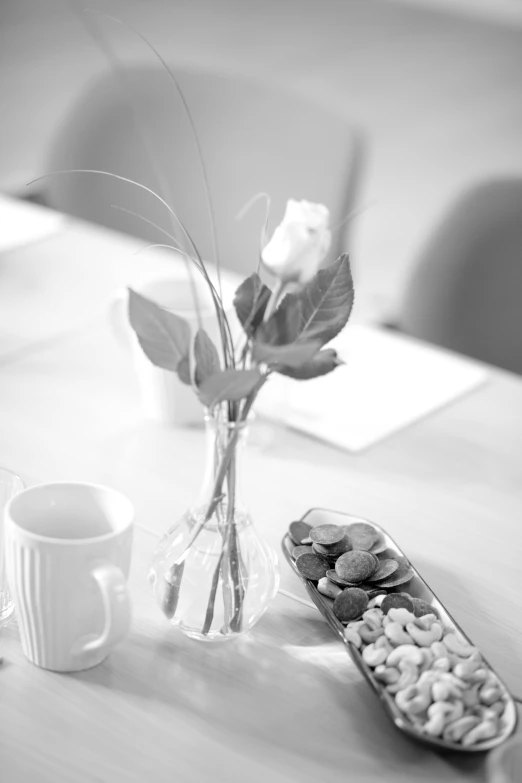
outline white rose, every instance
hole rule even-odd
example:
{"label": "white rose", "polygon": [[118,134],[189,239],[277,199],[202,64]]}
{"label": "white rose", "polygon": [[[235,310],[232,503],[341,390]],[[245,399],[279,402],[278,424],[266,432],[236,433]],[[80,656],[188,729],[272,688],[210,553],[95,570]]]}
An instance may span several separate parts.
{"label": "white rose", "polygon": [[301,201],[289,200],[283,220],[274,232],[273,236],[262,251],[262,260],[265,267],[283,282],[292,282],[305,283],[313,277],[330,248],[331,236],[328,226],[329,222],[329,211],[324,205]]}

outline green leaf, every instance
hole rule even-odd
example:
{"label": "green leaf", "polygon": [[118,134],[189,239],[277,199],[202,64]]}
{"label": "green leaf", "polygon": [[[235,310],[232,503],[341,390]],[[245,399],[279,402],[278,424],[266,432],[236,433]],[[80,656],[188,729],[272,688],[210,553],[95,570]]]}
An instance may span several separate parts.
{"label": "green leaf", "polygon": [[210,408],[222,401],[237,401],[243,399],[264,379],[258,368],[250,370],[221,370],[213,374],[203,381],[199,389],[199,395],[203,404]]}
{"label": "green leaf", "polygon": [[284,307],[279,306],[270,317],[267,322],[263,323],[259,330],[257,335],[260,340],[267,344],[274,345],[287,345],[295,342],[300,335],[300,326],[302,322],[302,305],[299,299],[295,298],[291,299],[287,296],[283,301],[287,305]]}
{"label": "green leaf", "polygon": [[327,374],[332,371],[338,366],[345,362],[339,359],[335,350],[331,349],[325,349],[320,351],[309,361],[299,367],[283,366],[276,365],[273,369],[278,373],[300,380],[307,380]]}
{"label": "green leaf", "polygon": [[189,324],[183,319],[173,313],[162,308],[152,301],[129,288],[129,320],[143,350],[153,364],[166,370],[177,371],[179,364],[189,353],[191,333]]}
{"label": "green leaf", "polygon": [[278,364],[296,368],[309,361],[316,354],[320,347],[320,343],[316,341],[278,346],[279,345],[271,345],[256,341],[253,346],[252,357],[258,363],[264,362],[268,364]]}
{"label": "green leaf", "polygon": [[219,355],[217,350],[211,339],[201,327],[196,334],[194,345],[194,352],[196,364],[195,379],[198,388],[204,380],[220,370],[220,364]]}
{"label": "green leaf", "polygon": [[183,383],[190,386],[192,383],[190,371],[190,363],[189,356],[187,356],[182,359],[178,365],[177,369],[177,373],[180,380]]}
{"label": "green leaf", "polygon": [[233,302],[238,318],[246,333],[250,337],[254,335],[262,322],[266,308],[271,295],[270,289],[262,283],[257,273],[254,273],[243,281],[236,291]]}
{"label": "green leaf", "polygon": [[[284,298],[275,314],[282,320],[287,312],[298,318],[298,323],[292,328],[293,339],[300,341],[319,340],[322,346],[328,342],[342,330],[348,321],[353,306],[354,294],[353,283],[348,256],[343,254],[338,260],[329,266],[318,271],[312,280],[296,293],[289,294]],[[288,341],[285,334],[285,340],[278,340],[278,344]],[[270,323],[270,318],[266,325]]]}

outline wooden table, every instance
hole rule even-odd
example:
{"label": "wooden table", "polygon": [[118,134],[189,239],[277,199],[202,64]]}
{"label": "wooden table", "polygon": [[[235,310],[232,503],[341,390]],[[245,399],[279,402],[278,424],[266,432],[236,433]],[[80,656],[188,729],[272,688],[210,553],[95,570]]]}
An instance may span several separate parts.
{"label": "wooden table", "polygon": [[[193,781],[298,782],[484,780],[483,758],[443,757],[409,741],[392,727],[344,650],[314,608],[307,607],[305,593],[281,557],[282,590],[255,629],[243,638],[217,647],[192,641],[170,627],[152,601],[145,575],[157,537],[185,510],[199,486],[203,441],[202,429],[169,429],[144,421],[130,360],[111,335],[104,310],[107,299],[132,256],[133,241],[72,222],[60,234],[0,257],[0,308],[8,295],[10,335],[23,333],[23,341],[0,353],[0,464],[19,472],[28,484],[60,479],[104,482],[126,493],[135,505],[137,523],[131,580],[134,619],[130,634],[100,667],[80,674],[62,675],[40,670],[24,660],[15,623],[1,630],[0,709],[0,780],[4,783],[109,783]],[[490,382],[473,393],[357,456],[342,452],[282,429],[258,423],[245,466],[244,494],[264,536],[277,548],[289,521],[314,505],[344,510],[379,521],[404,548],[434,590],[518,697],[522,697],[522,626],[520,622],[522,542],[520,515],[522,504],[522,378],[492,370]],[[61,330],[45,302],[62,303]],[[14,309],[15,290],[30,292]]]}

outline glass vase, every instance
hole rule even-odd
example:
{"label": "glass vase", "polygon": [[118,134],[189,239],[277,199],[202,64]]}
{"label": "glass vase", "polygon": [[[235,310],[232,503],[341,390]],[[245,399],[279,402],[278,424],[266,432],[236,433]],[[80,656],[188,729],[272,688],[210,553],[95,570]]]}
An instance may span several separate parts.
{"label": "glass vase", "polygon": [[160,540],[149,571],[149,577],[157,603],[167,619],[191,638],[210,641],[232,638],[249,630],[261,617],[277,592],[279,581],[277,557],[273,549],[259,535],[240,495],[240,465],[249,425],[246,421],[230,422],[222,409],[216,417],[205,416],[207,445],[206,466],[202,488],[197,501]]}

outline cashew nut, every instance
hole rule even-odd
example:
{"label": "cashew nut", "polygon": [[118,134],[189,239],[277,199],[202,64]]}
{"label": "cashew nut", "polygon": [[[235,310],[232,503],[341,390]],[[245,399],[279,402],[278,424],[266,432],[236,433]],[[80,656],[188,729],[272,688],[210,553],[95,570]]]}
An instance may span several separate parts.
{"label": "cashew nut", "polygon": [[335,599],[343,590],[337,585],[330,581],[326,576],[318,580],[317,587],[318,591],[323,595]]}
{"label": "cashew nut", "polygon": [[415,643],[422,647],[428,647],[435,642],[439,641],[442,637],[442,627],[440,623],[434,622],[429,629],[421,629],[414,623],[409,623],[405,626],[407,631]]}
{"label": "cashew nut", "polygon": [[458,637],[456,633],[450,632],[445,635],[443,641],[449,651],[455,653],[461,657],[468,658],[476,652],[478,652],[476,648],[469,644],[463,639]]}
{"label": "cashew nut", "polygon": [[397,692],[395,696],[395,700],[398,708],[402,711],[408,713],[415,714],[423,712],[430,706],[430,698],[428,690],[420,688],[416,685],[411,685],[404,689]]}
{"label": "cashew nut", "polygon": [[496,736],[502,725],[502,715],[505,709],[505,698],[499,682],[489,670],[485,668],[480,653],[457,632],[448,630],[433,613],[417,617],[403,607],[393,608],[384,616],[380,608],[384,595],[373,598],[359,621],[349,623],[345,629],[345,638],[362,651],[362,658],[372,669],[376,679],[385,685],[387,692],[394,696],[397,707],[421,730],[433,737],[443,736],[446,741],[458,742],[467,747]]}
{"label": "cashew nut", "polygon": [[506,705],[503,700],[499,700],[493,704],[489,707],[489,711],[493,714],[498,718],[501,717],[504,712]]}
{"label": "cashew nut", "polygon": [[386,650],[387,656],[395,649],[390,643],[386,636],[382,635],[374,644],[376,649],[382,649]]}
{"label": "cashew nut", "polygon": [[464,747],[467,747],[481,741],[489,739],[497,735],[497,722],[493,720],[485,720],[472,729],[462,737],[461,742]]}
{"label": "cashew nut", "polygon": [[433,661],[432,666],[432,670],[443,672],[449,672],[451,668],[451,664],[449,658],[444,658],[440,657]]}
{"label": "cashew nut", "polygon": [[373,668],[380,664],[383,664],[386,660],[388,654],[385,648],[376,648],[375,644],[370,644],[365,647],[362,654],[363,659],[367,664]]}
{"label": "cashew nut", "polygon": [[443,734],[443,739],[447,741],[458,742],[463,736],[465,734],[480,723],[480,718],[472,715],[468,715],[449,723],[445,726]]}
{"label": "cashew nut", "polygon": [[479,717],[482,722],[488,720],[497,721],[497,712],[490,707],[482,704],[478,704],[471,708],[470,713]]}
{"label": "cashew nut", "polygon": [[429,706],[427,711],[429,719],[423,728],[429,734],[433,736],[439,736],[447,723],[457,720],[463,716],[464,709],[461,702],[449,702],[442,701],[433,703]]}
{"label": "cashew nut", "polygon": [[365,622],[360,628],[358,632],[363,642],[370,644],[376,641],[383,633],[382,627],[374,629],[370,628]]}
{"label": "cashew nut", "polygon": [[477,683],[482,684],[487,680],[488,676],[487,670],[483,668],[479,668],[468,677],[468,682],[475,684]]}
{"label": "cashew nut", "polygon": [[418,669],[416,665],[406,658],[402,658],[399,662],[398,666],[401,673],[399,678],[396,683],[388,686],[387,690],[391,693],[395,694],[400,690],[402,690],[415,683],[418,679]]}
{"label": "cashew nut", "polygon": [[464,680],[468,680],[479,667],[481,662],[481,658],[480,653],[477,652],[472,654],[468,659],[460,660],[454,665],[453,671],[456,676]]}
{"label": "cashew nut", "polygon": [[447,702],[448,705],[446,709],[447,718],[447,722],[451,722],[460,719],[464,714],[464,706],[461,700],[454,702]]}
{"label": "cashew nut", "polygon": [[372,609],[368,609],[363,613],[362,618],[371,630],[376,630],[382,628],[383,614],[380,609],[376,608]]}
{"label": "cashew nut", "polygon": [[479,698],[478,691],[480,687],[480,683],[467,688],[462,692],[462,699],[464,704],[466,708],[474,707],[479,704]]}
{"label": "cashew nut", "polygon": [[454,686],[461,691],[467,688],[468,684],[464,681],[459,678],[453,673],[448,673],[441,676],[450,683]]}
{"label": "cashew nut", "polygon": [[423,657],[423,661],[420,667],[420,671],[423,672],[430,670],[434,661],[433,654],[429,648],[423,647],[421,650]]}
{"label": "cashew nut", "polygon": [[383,630],[389,640],[396,646],[412,643],[412,638],[403,628],[399,623],[390,621]]}
{"label": "cashew nut", "polygon": [[399,670],[396,668],[383,665],[379,665],[375,668],[374,673],[375,677],[380,681],[388,685],[394,684],[399,680],[400,674]]}
{"label": "cashew nut", "polygon": [[[429,720],[424,724],[423,729],[426,733],[432,736],[438,736],[442,733],[446,720],[446,713],[443,706],[446,702],[437,702],[432,704],[428,710]],[[435,711],[433,708],[440,706],[443,708]]]}
{"label": "cashew nut", "polygon": [[464,683],[449,673],[440,673],[438,681],[433,684],[432,690],[432,694],[434,701],[439,702],[439,701],[444,702],[451,698],[462,700],[462,690],[466,687]]}
{"label": "cashew nut", "polygon": [[376,596],[372,599],[369,602],[368,607],[369,609],[377,607],[381,607],[380,606],[385,597],[385,594],[381,594]]}
{"label": "cashew nut", "polygon": [[443,641],[438,641],[430,644],[430,649],[433,654],[435,659],[448,659],[448,650],[445,645]]}
{"label": "cashew nut", "polygon": [[417,666],[420,666],[423,662],[423,655],[421,649],[412,644],[405,644],[397,647],[389,654],[386,662],[388,666],[398,666],[399,662],[405,658]]}
{"label": "cashew nut", "polygon": [[486,671],[486,680],[487,684],[491,686],[495,686],[499,687],[498,679],[496,677],[491,670],[487,670],[483,670]]}
{"label": "cashew nut", "polygon": [[398,623],[404,627],[408,623],[415,621],[415,615],[404,607],[400,607],[396,608],[392,607],[388,612],[387,616],[390,621]]}
{"label": "cashew nut", "polygon": [[434,622],[439,622],[439,621],[435,614],[429,613],[430,614],[423,615],[419,617],[414,617],[413,622],[420,628],[424,630],[430,629]]}
{"label": "cashew nut", "polygon": [[487,683],[479,690],[479,698],[482,703],[489,707],[490,706],[501,698],[502,694],[500,688],[496,685],[490,685]]}
{"label": "cashew nut", "polygon": [[362,645],[362,640],[358,632],[349,626],[347,626],[344,631],[345,638],[359,649]]}
{"label": "cashew nut", "polygon": [[426,688],[431,694],[431,688],[433,684],[439,680],[439,673],[433,670],[428,670],[423,672],[422,672],[417,683],[418,687]]}
{"label": "cashew nut", "polygon": [[451,696],[451,689],[449,684],[443,681],[438,681],[433,683],[432,690],[432,695],[434,702],[439,702],[443,703],[447,701]]}

